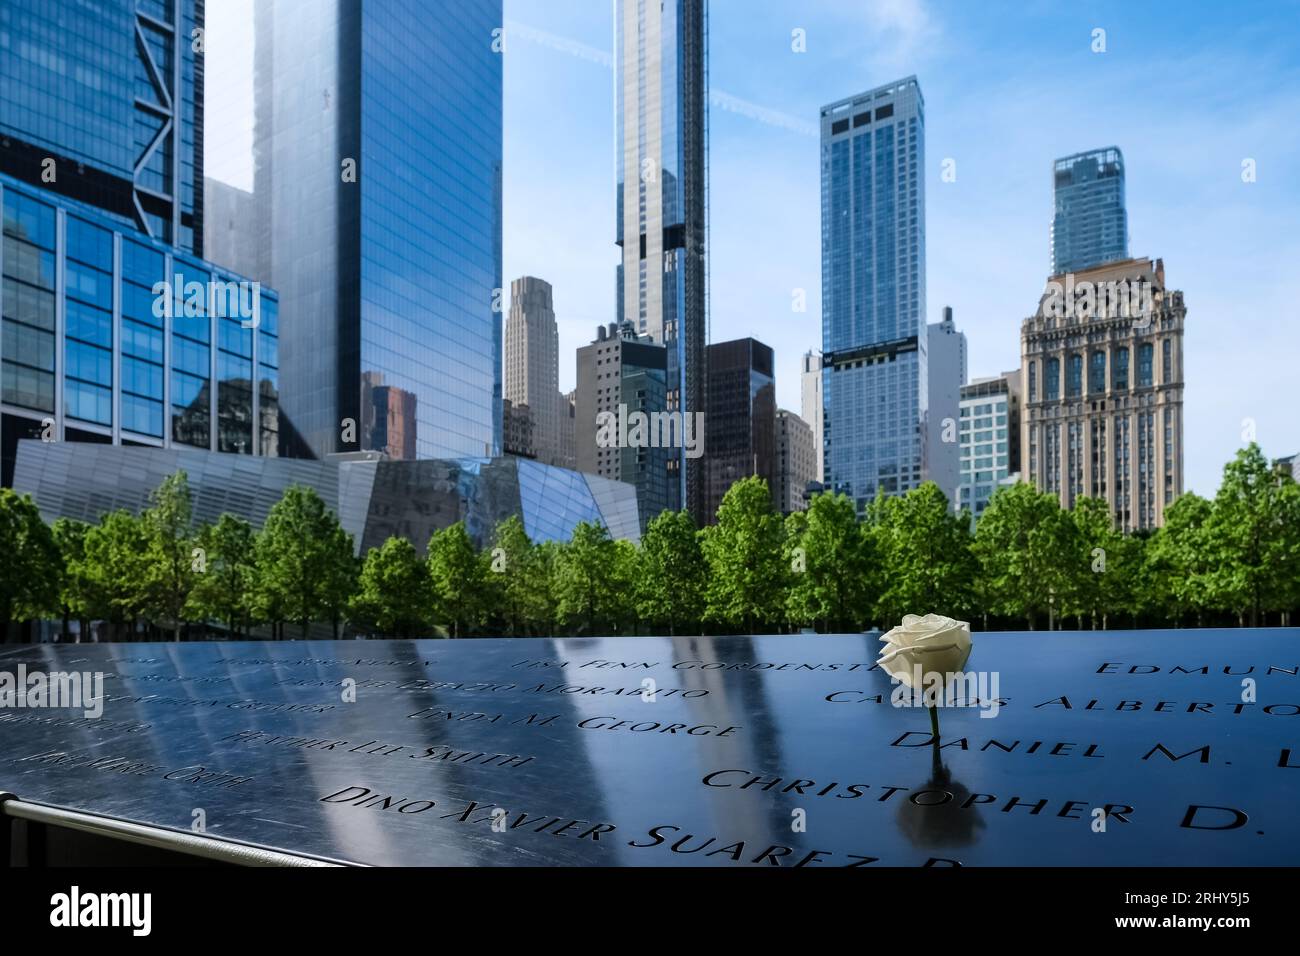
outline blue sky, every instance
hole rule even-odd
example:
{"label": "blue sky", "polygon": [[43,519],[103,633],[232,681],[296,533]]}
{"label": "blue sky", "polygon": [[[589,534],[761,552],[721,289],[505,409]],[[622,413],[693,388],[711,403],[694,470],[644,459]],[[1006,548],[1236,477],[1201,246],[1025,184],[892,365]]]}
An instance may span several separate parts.
{"label": "blue sky", "polygon": [[[712,0],[710,7],[710,207],[711,341],[752,335],[776,349],[779,403],[799,411],[799,356],[820,344],[820,227],[817,116],[821,105],[914,73],[927,100],[927,301],[930,322],[949,304],[968,339],[972,378],[1019,365],[1019,321],[1034,309],[1048,272],[1052,159],[1084,149],[1117,144],[1126,156],[1130,254],[1164,258],[1167,282],[1186,293],[1186,489],[1210,495],[1248,426],[1273,458],[1300,451],[1296,284],[1300,271],[1300,2],[1015,3],[920,0]],[[574,384],[574,351],[614,316],[613,5],[605,0],[505,0],[505,279],[531,273],[552,282],[560,331],[562,388]],[[807,289],[808,312],[791,311],[794,289]],[[794,29],[806,31],[806,53],[790,49]],[[941,163],[955,160],[956,182],[940,181]],[[1093,30],[1105,29],[1106,52],[1093,53]],[[1256,182],[1242,182],[1244,159],[1255,160]]]}

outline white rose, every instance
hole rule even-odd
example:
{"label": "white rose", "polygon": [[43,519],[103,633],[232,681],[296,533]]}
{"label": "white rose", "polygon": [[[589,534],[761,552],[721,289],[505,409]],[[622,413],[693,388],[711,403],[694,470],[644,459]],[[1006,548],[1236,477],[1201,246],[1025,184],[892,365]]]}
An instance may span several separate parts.
{"label": "white rose", "polygon": [[941,675],[961,672],[967,662],[972,646],[969,624],[936,614],[929,614],[924,616],[905,615],[901,625],[892,629],[881,638],[883,645],[881,655],[876,663],[892,677],[909,687],[915,688],[915,669],[919,666],[922,675],[937,673]]}

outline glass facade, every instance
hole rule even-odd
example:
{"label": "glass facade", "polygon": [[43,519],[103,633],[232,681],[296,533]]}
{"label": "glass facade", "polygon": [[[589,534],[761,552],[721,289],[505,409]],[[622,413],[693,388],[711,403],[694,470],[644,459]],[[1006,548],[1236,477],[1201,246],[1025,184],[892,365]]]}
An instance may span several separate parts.
{"label": "glass facade", "polygon": [[[0,176],[4,218],[0,310],[4,314],[0,358],[6,485],[12,468],[16,440],[24,437],[164,445],[173,444],[250,454],[278,454],[278,299],[274,293],[122,226],[113,216]],[[253,398],[253,361],[261,372],[261,401]],[[219,298],[222,290],[233,291],[237,298]],[[255,441],[253,421],[263,422]]]}
{"label": "glass facade", "polygon": [[55,341],[56,243],[57,221],[55,206],[15,190],[5,189],[3,229],[3,290],[0,294],[0,308],[3,314],[3,338],[0,342],[0,370],[3,403],[35,412],[53,413],[55,409]]}
{"label": "glass facade", "polygon": [[[9,141],[0,155],[0,173],[89,205],[157,239],[197,254],[202,254],[202,158],[196,133],[201,124],[203,53],[194,49],[193,31],[204,25],[201,0],[108,0],[91,4],[80,0],[5,0],[0,10],[0,133]],[[80,409],[96,416],[93,382],[75,390]]]}
{"label": "glass facade", "polygon": [[[704,409],[706,401],[705,350],[708,337],[706,144],[707,138],[707,0],[615,0],[616,243],[622,250],[616,276],[615,326],[631,323],[633,330],[667,346],[667,408],[690,414]],[[680,448],[671,464],[672,508],[688,507],[701,522],[706,513],[704,461],[688,459]]]}
{"label": "glass facade", "polygon": [[[410,0],[360,4],[343,0],[256,4],[251,33],[236,7],[208,3],[209,37],[248,38],[227,49],[207,46],[212,67],[205,95],[205,142],[236,145],[231,154],[211,155],[205,244],[233,266],[284,292],[274,349],[256,363],[257,393],[282,407],[280,444],[294,453],[318,457],[337,452],[374,450],[412,459],[497,454],[501,444],[501,257],[502,55],[493,49],[493,31],[502,28],[501,0],[431,5]],[[247,439],[245,384],[253,378],[246,343],[229,338],[217,343],[218,374],[224,384],[222,432],[232,447]]]}
{"label": "glass facade", "polygon": [[779,497],[780,478],[777,445],[777,416],[773,349],[751,337],[734,341],[710,344],[708,351],[709,375],[706,412],[707,500],[710,523],[716,522],[717,511],[727,491],[736,481],[755,474],[767,481],[774,507],[781,508]]}
{"label": "glass facade", "polygon": [[[383,384],[413,395],[415,446],[419,458],[498,454],[501,443],[501,313],[501,267],[502,56],[492,50],[492,30],[502,28],[501,2],[478,2],[435,7],[416,0],[391,0],[361,6],[360,142],[360,371],[382,376]],[[438,91],[411,109],[410,90]],[[379,435],[365,435],[364,449],[384,448]]]}
{"label": "glass facade", "polygon": [[1081,271],[1104,263],[1128,258],[1128,247],[1124,161],[1121,151],[1116,146],[1077,154],[1056,160],[1053,168],[1055,210],[1051,231],[1052,275]]}
{"label": "glass facade", "polygon": [[880,491],[897,494],[918,486],[925,477],[925,424],[928,408],[928,365],[925,304],[924,103],[916,78],[910,77],[821,109],[823,330],[824,471],[828,485],[853,497],[861,510]]}
{"label": "glass facade", "polygon": [[169,448],[126,448],[85,443],[25,441],[17,443],[14,488],[32,494],[44,514],[97,521],[104,511],[120,507],[136,510],[165,477],[182,468],[189,476],[195,522],[214,522],[223,513],[234,513],[259,527],[288,487],[301,484],[313,488],[351,536],[358,556],[399,534],[423,549],[433,532],[461,520],[478,547],[489,547],[496,527],[505,518],[518,515],[533,542],[569,540],[579,521],[602,524],[613,538],[640,541],[640,526],[634,488],[627,484],[518,458],[428,459],[419,461],[251,459],[176,446]]}

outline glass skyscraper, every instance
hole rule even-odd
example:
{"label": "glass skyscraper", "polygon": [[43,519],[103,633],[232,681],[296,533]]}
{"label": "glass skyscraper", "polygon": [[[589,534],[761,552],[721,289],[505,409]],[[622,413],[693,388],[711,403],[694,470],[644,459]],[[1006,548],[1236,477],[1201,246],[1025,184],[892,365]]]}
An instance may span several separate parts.
{"label": "glass skyscraper", "polygon": [[[629,322],[634,330],[668,346],[667,408],[689,414],[704,410],[708,313],[706,248],[707,228],[707,0],[615,0],[615,59],[617,205],[616,240],[622,251],[617,273],[616,328]],[[671,508],[686,507],[702,522],[705,515],[704,458],[688,459],[682,450],[667,464],[675,491]],[[595,427],[589,422],[579,421],[579,428]]]}
{"label": "glass skyscraper", "polygon": [[919,485],[925,477],[928,400],[927,336],[925,302],[924,102],[916,77],[910,77],[826,106],[821,109],[824,462],[825,482],[831,490],[849,494],[861,510],[878,492],[901,493]]}
{"label": "glass skyscraper", "polygon": [[255,0],[251,25],[241,20],[240,4],[209,4],[207,141],[215,150],[235,141],[245,144],[243,155],[209,164],[210,255],[282,291],[282,360],[285,422],[305,454],[382,450],[424,458],[493,455],[501,448],[501,209],[502,105],[501,0],[431,4],[405,0],[357,3],[350,0]]}
{"label": "glass skyscraper", "polygon": [[203,211],[202,183],[203,47],[195,38],[204,25],[202,0],[5,0],[0,5],[0,174],[100,209],[123,225],[188,252],[202,255]]}
{"label": "glass skyscraper", "polygon": [[710,344],[708,350],[709,372],[706,409],[707,495],[708,521],[717,522],[717,512],[727,491],[735,482],[753,474],[767,481],[774,507],[780,510],[784,507],[780,494],[780,473],[777,444],[777,410],[775,389],[774,354],[772,348],[752,338]]}
{"label": "glass skyscraper", "polygon": [[1053,168],[1055,209],[1051,232],[1052,261],[1051,270],[1053,275],[1079,271],[1110,262],[1128,258],[1128,245],[1124,161],[1120,150],[1114,146],[1076,154],[1056,160]]}

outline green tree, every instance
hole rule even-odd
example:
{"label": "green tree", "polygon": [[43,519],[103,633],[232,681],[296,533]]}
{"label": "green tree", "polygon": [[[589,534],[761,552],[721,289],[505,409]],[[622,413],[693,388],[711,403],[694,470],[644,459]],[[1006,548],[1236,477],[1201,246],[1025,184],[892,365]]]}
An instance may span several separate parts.
{"label": "green tree", "polygon": [[126,625],[130,625],[130,634],[135,635],[138,620],[146,611],[151,599],[148,582],[151,573],[150,536],[142,520],[124,508],[104,515],[99,524],[87,530],[84,539],[84,556],[74,571],[84,582],[88,617],[110,622],[110,638],[120,637]]}
{"label": "green tree", "polygon": [[900,496],[878,497],[872,508],[880,566],[886,571],[878,606],[884,623],[890,625],[900,622],[905,614],[938,613],[955,617],[966,614],[972,607],[978,565],[973,554],[969,516],[965,513],[953,514],[946,497],[936,483],[928,481]]}
{"label": "green tree", "polygon": [[705,592],[708,572],[700,542],[700,533],[688,510],[662,512],[650,521],[641,539],[639,569],[635,579],[636,606],[642,619],[655,625],[666,627],[669,635],[676,635],[693,626],[697,627],[703,616]]}
{"label": "green tree", "polygon": [[753,634],[758,625],[776,624],[784,619],[787,577],[784,549],[784,526],[782,518],[773,510],[767,482],[751,475],[734,483],[727,491],[718,510],[718,523],[705,529],[702,548],[709,570],[705,618],[731,629],[743,628]]}
{"label": "green tree", "polygon": [[202,570],[198,575],[191,597],[191,613],[202,619],[215,619],[224,623],[233,637],[248,633],[255,612],[254,595],[256,588],[256,534],[250,522],[229,514],[222,514],[216,524],[202,527],[198,535],[198,545],[202,552]]}
{"label": "green tree", "polygon": [[512,515],[496,526],[489,563],[489,580],[492,586],[492,603],[498,610],[498,616],[506,633],[512,636],[522,636],[528,633],[549,633],[554,619],[549,579],[550,563],[548,556],[531,542],[518,515]]}
{"label": "green tree", "polygon": [[855,631],[866,623],[877,598],[872,555],[874,543],[870,528],[858,520],[853,500],[844,494],[823,493],[813,497],[806,512],[795,512],[787,517],[787,565],[792,576],[786,606],[790,619],[797,624],[813,624],[825,631]]}
{"label": "green tree", "polygon": [[1282,490],[1290,479],[1273,470],[1257,444],[1253,443],[1238,451],[1234,460],[1225,466],[1221,485],[1216,495],[1207,529],[1207,539],[1217,559],[1217,567],[1210,577],[1211,589],[1219,606],[1237,612],[1240,624],[1249,616],[1251,626],[1258,626],[1267,610],[1279,609],[1289,584],[1281,575],[1294,566],[1287,561],[1296,529],[1286,527],[1287,500],[1290,493]]}
{"label": "green tree", "polygon": [[640,624],[636,594],[640,553],[636,544],[626,539],[613,540],[613,555],[612,580],[609,605],[609,617],[613,634],[639,634]]}
{"label": "green tree", "polygon": [[555,567],[554,584],[558,600],[557,617],[572,632],[594,635],[616,622],[619,598],[616,589],[622,586],[617,549],[604,525],[583,521],[576,526],[569,541],[558,550]]}
{"label": "green tree", "polygon": [[257,540],[256,556],[259,605],[271,620],[283,619],[298,624],[305,639],[308,635],[312,620],[332,620],[337,638],[339,618],[351,595],[355,580],[355,563],[351,538],[341,527],[337,518],[312,488],[294,485],[290,487],[272,508]]}
{"label": "green tree", "polygon": [[1204,613],[1212,607],[1211,580],[1216,563],[1209,544],[1207,527],[1212,511],[1212,502],[1189,491],[1177,498],[1165,513],[1165,523],[1150,540],[1146,549],[1145,600],[1149,609],[1178,625],[1186,613],[1194,614],[1198,627],[1204,623]]}
{"label": "green tree", "polygon": [[409,540],[399,537],[390,537],[381,547],[369,549],[360,572],[358,588],[349,606],[349,617],[366,628],[387,637],[414,638],[427,636],[432,628],[433,586],[426,563],[418,554]]}
{"label": "green tree", "polygon": [[323,617],[331,623],[334,640],[340,639],[340,629],[352,597],[356,590],[361,563],[354,553],[354,540],[337,522],[330,534],[326,549],[326,560],[322,568],[321,580]]}
{"label": "green tree", "polygon": [[1020,483],[996,490],[976,527],[974,549],[983,579],[981,591],[990,596],[995,613],[1012,617],[1023,617],[1031,630],[1042,616],[1048,616],[1050,627],[1055,625],[1055,613],[1068,589],[1067,563],[1075,552],[1073,525],[1054,495],[1036,490],[1028,484]]}
{"label": "green tree", "polygon": [[560,601],[558,581],[561,557],[565,549],[564,545],[555,541],[543,541],[534,545],[529,566],[530,581],[536,582],[531,591],[532,600],[528,605],[528,624],[534,633],[550,636],[557,632],[560,618]]}
{"label": "green tree", "polygon": [[179,471],[168,477],[151,493],[148,506],[140,516],[147,540],[148,567],[145,584],[148,594],[148,611],[156,623],[162,622],[170,626],[175,641],[180,640],[185,613],[196,579],[196,542],[191,527],[191,496],[186,472]]}
{"label": "green tree", "polygon": [[59,609],[62,616],[62,636],[65,641],[70,637],[70,621],[75,617],[79,623],[79,639],[85,639],[89,632],[87,610],[89,597],[88,585],[82,573],[85,553],[85,537],[91,526],[87,523],[73,518],[59,517],[51,528],[58,549],[63,570],[59,596]]}
{"label": "green tree", "polygon": [[1116,528],[1108,502],[1103,498],[1083,497],[1077,500],[1070,514],[1077,553],[1065,556],[1064,567],[1067,579],[1066,603],[1068,611],[1079,618],[1078,624],[1082,629],[1084,616],[1088,618],[1092,629],[1109,627],[1110,616],[1126,611],[1134,611],[1140,597],[1142,544],[1139,539],[1126,536]]}
{"label": "green tree", "polygon": [[1277,551],[1277,577],[1278,587],[1272,601],[1274,609],[1281,610],[1281,625],[1289,627],[1291,612],[1300,607],[1300,484],[1288,476],[1280,475],[1278,501],[1281,530],[1281,541]]}
{"label": "green tree", "polygon": [[479,627],[487,612],[487,598],[490,593],[489,564],[480,556],[462,521],[432,533],[428,546],[428,568],[433,587],[434,606],[438,617],[447,623],[452,638],[460,638],[465,628]]}
{"label": "green tree", "polygon": [[7,639],[10,623],[16,620],[26,621],[55,611],[58,607],[63,574],[61,556],[53,534],[30,497],[5,488],[0,490],[0,641]]}

